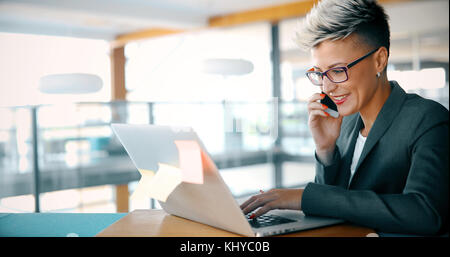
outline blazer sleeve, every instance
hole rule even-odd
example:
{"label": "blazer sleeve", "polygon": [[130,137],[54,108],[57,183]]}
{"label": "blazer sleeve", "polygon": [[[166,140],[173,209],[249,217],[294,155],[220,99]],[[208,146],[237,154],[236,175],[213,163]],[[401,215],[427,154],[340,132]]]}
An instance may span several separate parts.
{"label": "blazer sleeve", "polygon": [[335,168],[330,168],[330,174],[326,174],[327,168],[321,168],[316,179],[316,183],[309,183],[304,190],[301,205],[303,212],[307,215],[313,215],[333,217],[345,220],[385,232],[429,235],[438,233],[443,226],[447,224],[448,208],[448,178],[449,169],[448,120],[430,128],[420,135],[414,142],[411,149],[411,164],[408,177],[403,192],[398,194],[379,194],[369,190],[350,190],[340,187],[322,183],[333,178]]}
{"label": "blazer sleeve", "polygon": [[315,183],[324,184],[335,184],[336,176],[337,178],[339,170],[341,159],[341,157],[338,146],[336,145],[331,164],[327,166],[323,165],[318,158],[316,152],[315,155],[315,169],[316,173],[315,178]]}

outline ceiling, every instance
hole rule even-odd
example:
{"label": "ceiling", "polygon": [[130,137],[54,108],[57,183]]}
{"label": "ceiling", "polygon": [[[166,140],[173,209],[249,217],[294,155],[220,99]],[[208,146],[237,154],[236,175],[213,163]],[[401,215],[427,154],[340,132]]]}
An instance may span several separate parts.
{"label": "ceiling", "polygon": [[[13,32],[80,37],[113,40],[119,35],[152,28],[183,29],[206,27],[210,17],[294,2],[300,2],[298,0],[150,0],[17,0],[0,0],[0,32]],[[394,28],[399,31],[420,30],[426,30],[438,27],[448,28],[448,0],[416,0],[403,3],[392,3],[386,5],[391,17],[391,23],[395,23]],[[410,21],[414,22],[413,27]]]}
{"label": "ceiling", "polygon": [[0,0],[0,32],[15,32],[70,36],[111,40],[119,35],[151,28],[184,29],[206,27],[210,17],[252,9],[292,2],[297,2],[297,0],[175,0],[53,0]]}
{"label": "ceiling", "polygon": [[[38,0],[0,0],[0,32],[27,33],[33,34],[67,36],[106,40],[111,41],[120,35],[153,28],[178,29],[191,29],[207,27],[209,18],[218,15],[222,15],[299,1],[300,0]],[[416,0],[385,4],[386,11],[390,17],[390,22],[392,38],[392,50],[400,60],[404,54],[406,59],[410,59],[413,49],[412,40],[418,40],[422,57],[428,55],[448,62],[449,22],[449,0]],[[293,31],[299,19],[283,20],[280,35],[290,37],[280,39],[282,50],[287,52],[291,50],[296,52],[291,58],[301,55],[291,38],[291,33],[283,33],[283,30]]]}

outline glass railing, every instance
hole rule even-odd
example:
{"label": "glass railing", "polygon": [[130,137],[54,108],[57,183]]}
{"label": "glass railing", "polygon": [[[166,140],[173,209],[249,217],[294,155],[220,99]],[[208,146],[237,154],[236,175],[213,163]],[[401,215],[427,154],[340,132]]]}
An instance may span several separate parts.
{"label": "glass railing", "polygon": [[14,108],[0,108],[0,193],[0,197],[15,195],[19,195],[32,192],[33,188],[34,178],[32,173],[34,168],[33,161],[33,147],[32,124],[32,108],[16,107]]}
{"label": "glass railing", "polygon": [[[192,127],[197,133],[219,168],[223,169],[270,162],[274,160],[273,154],[283,154],[273,150],[278,128],[283,130],[282,147],[286,148],[288,154],[311,156],[313,144],[308,133],[305,103],[283,103],[280,108],[284,114],[279,120],[277,114],[278,102],[262,102],[163,103],[131,102],[86,103],[7,108],[0,109],[0,191],[0,198],[17,195],[32,194],[38,185],[39,192],[44,192],[109,184],[123,184],[139,180],[140,176],[124,149],[111,130],[110,123],[177,125]],[[34,184],[35,170],[39,171],[38,184]]]}

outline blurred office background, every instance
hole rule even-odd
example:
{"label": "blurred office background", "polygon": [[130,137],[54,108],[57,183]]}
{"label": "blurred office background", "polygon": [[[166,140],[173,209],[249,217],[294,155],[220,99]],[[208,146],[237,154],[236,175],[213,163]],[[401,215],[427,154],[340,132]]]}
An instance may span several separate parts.
{"label": "blurred office background", "polygon": [[[153,200],[130,200],[140,175],[110,129],[111,122],[192,126],[200,136],[235,197],[245,197],[259,191],[277,187],[302,187],[314,178],[313,152],[314,145],[307,126],[306,99],[319,89],[311,85],[303,74],[311,65],[308,53],[300,52],[293,40],[296,26],[315,1],[271,0],[226,1],[214,0],[123,0],[69,1],[47,0],[41,1],[9,0],[0,2],[0,212],[125,212],[143,208],[160,208]],[[398,81],[404,89],[437,101],[449,109],[449,1],[437,0],[385,0],[381,2],[390,16],[391,32],[391,53],[387,76]],[[98,75],[104,81],[101,90],[91,94],[47,94],[39,90],[39,81],[42,76],[62,73],[88,73]],[[219,60],[215,72],[206,72],[208,60]],[[236,62],[247,65],[248,70],[238,74]]]}

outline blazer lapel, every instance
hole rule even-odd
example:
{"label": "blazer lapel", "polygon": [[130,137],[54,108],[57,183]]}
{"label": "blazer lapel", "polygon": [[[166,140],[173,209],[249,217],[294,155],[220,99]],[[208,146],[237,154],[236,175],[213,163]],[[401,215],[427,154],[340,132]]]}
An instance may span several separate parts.
{"label": "blazer lapel", "polygon": [[368,155],[372,149],[383,135],[386,131],[397,115],[406,99],[406,94],[404,90],[400,87],[396,81],[390,81],[391,86],[392,88],[391,93],[379,113],[369,133],[367,138],[356,168],[353,181],[355,180],[358,170],[361,164]]}

